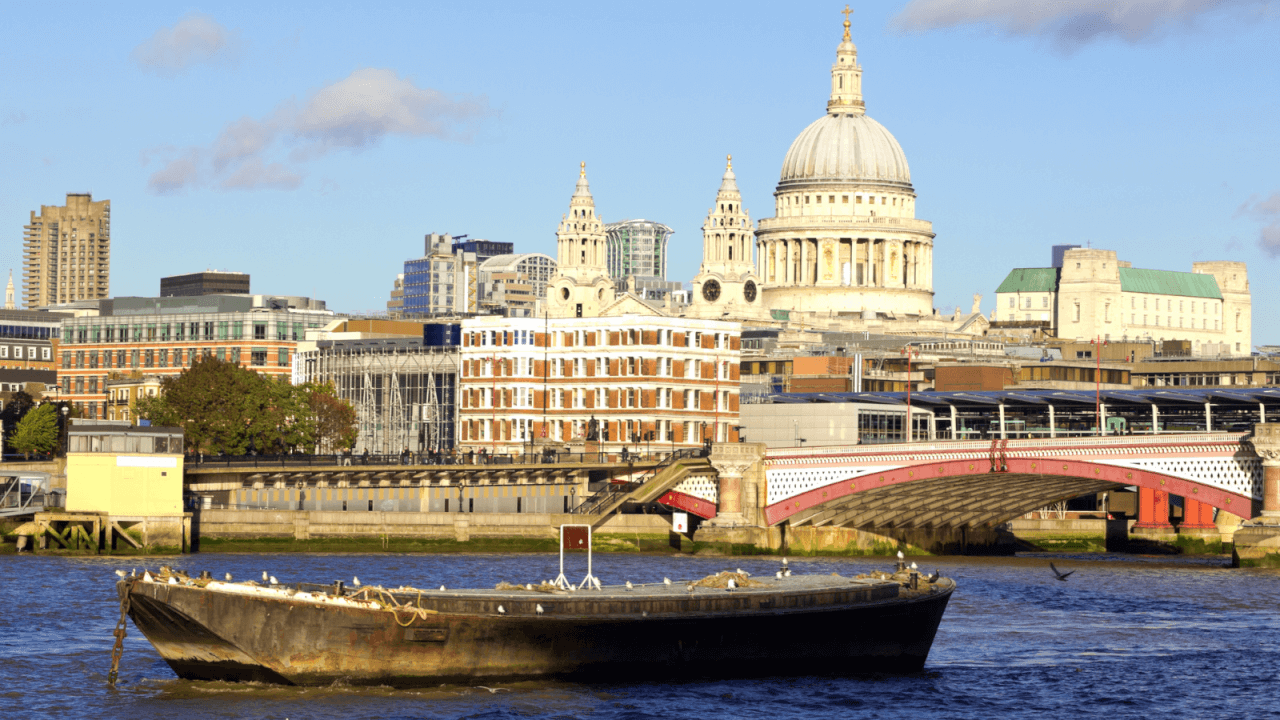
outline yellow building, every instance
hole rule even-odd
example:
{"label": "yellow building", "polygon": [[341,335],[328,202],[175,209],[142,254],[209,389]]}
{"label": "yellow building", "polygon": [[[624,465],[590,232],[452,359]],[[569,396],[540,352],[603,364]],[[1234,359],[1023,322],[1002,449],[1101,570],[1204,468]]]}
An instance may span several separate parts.
{"label": "yellow building", "polygon": [[183,506],[183,430],[175,427],[133,427],[125,423],[75,420],[68,432],[66,511],[105,514],[117,521],[169,520],[177,523],[177,531],[181,533]]}

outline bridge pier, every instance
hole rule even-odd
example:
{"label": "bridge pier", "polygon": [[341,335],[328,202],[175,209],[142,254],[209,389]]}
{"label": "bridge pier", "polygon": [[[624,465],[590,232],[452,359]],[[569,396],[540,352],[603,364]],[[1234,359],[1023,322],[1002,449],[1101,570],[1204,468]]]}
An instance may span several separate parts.
{"label": "bridge pier", "polygon": [[1238,567],[1280,567],[1280,423],[1262,423],[1255,426],[1251,443],[1255,452],[1262,460],[1263,499],[1260,513],[1242,525],[1234,535],[1233,564]]}
{"label": "bridge pier", "polygon": [[1169,498],[1168,493],[1162,490],[1157,490],[1139,487],[1138,492],[1138,521],[1133,527],[1134,531],[1141,534],[1172,534],[1176,531],[1168,519],[1169,513]]}

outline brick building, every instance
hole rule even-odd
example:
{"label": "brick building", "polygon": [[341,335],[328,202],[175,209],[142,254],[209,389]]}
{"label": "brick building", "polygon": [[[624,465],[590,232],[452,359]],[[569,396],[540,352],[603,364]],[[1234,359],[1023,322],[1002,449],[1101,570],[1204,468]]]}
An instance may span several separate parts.
{"label": "brick building", "polygon": [[535,442],[589,441],[591,421],[596,420],[598,447],[605,452],[648,444],[651,448],[676,449],[700,446],[705,440],[737,441],[740,343],[739,323],[660,316],[634,298],[624,297],[602,316],[590,318],[517,318],[481,317],[463,320],[459,399],[459,444],[462,449],[504,454],[528,451]]}
{"label": "brick building", "polygon": [[310,308],[322,305],[309,299],[262,296],[211,295],[198,297],[151,298],[119,298],[103,301],[99,316],[64,320],[56,367],[63,397],[75,404],[84,419],[106,418],[107,379],[145,375],[161,377],[179,374],[200,356],[211,355],[284,380],[290,379],[293,354],[308,329],[319,329],[333,319],[333,312]]}

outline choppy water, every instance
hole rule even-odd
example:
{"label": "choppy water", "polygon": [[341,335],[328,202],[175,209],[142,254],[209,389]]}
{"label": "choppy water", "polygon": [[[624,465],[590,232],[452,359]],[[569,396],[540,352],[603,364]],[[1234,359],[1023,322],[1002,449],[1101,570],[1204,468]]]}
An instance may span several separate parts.
{"label": "choppy water", "polygon": [[[924,673],[903,677],[808,677],[739,681],[687,681],[676,684],[628,683],[589,686],[562,682],[503,684],[497,691],[453,686],[419,691],[346,687],[302,688],[179,681],[131,624],[118,689],[105,687],[113,627],[118,614],[113,571],[142,566],[137,559],[0,556],[0,717],[207,718],[667,718],[1038,718],[1248,718],[1280,716],[1280,572],[1226,569],[1219,559],[1162,559],[1082,555],[1053,557],[1059,568],[1077,570],[1067,583],[1054,581],[1046,557],[923,559],[925,569],[940,568],[959,582]],[[364,583],[489,587],[501,580],[527,582],[557,575],[555,555],[200,555],[150,561],[251,579],[266,569],[283,581],[329,581],[358,575]],[[596,572],[606,583],[699,577],[729,567],[771,573],[777,559],[604,556],[596,556]],[[797,571],[854,573],[889,566],[884,559],[792,559]]]}

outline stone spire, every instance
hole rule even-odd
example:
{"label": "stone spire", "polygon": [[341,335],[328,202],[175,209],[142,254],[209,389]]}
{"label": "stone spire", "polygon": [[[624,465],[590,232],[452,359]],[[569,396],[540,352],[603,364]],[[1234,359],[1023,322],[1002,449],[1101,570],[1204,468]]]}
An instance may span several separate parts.
{"label": "stone spire", "polygon": [[12,270],[10,270],[8,282],[5,295],[5,309],[16,309],[15,290],[12,277]]}
{"label": "stone spire", "polygon": [[580,175],[570,202],[570,212],[564,216],[557,232],[559,251],[559,267],[562,272],[568,268],[577,267],[607,275],[604,223],[597,215],[587,179],[584,161],[580,166]]}
{"label": "stone spire", "polygon": [[569,213],[564,215],[557,231],[557,271],[548,284],[548,308],[552,317],[592,317],[598,315],[600,309],[615,299],[614,286],[607,269],[606,232],[602,219],[597,215],[585,172],[585,163],[581,163],[578,181],[570,201]]}
{"label": "stone spire", "polygon": [[849,15],[852,11],[846,5],[843,38],[837,49],[837,61],[832,67],[832,88],[828,106],[828,113],[834,115],[848,114],[861,115],[865,113],[865,106],[861,91],[861,80],[862,72],[857,60],[857,49],[851,39]]}
{"label": "stone spire", "polygon": [[732,156],[729,154],[715,204],[710,210],[703,226],[704,248],[702,268],[704,272],[728,273],[735,276],[749,272],[753,268],[750,251],[754,243],[753,227],[748,212],[741,206],[741,194],[736,184],[736,177],[732,168]]}

